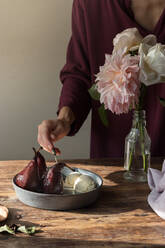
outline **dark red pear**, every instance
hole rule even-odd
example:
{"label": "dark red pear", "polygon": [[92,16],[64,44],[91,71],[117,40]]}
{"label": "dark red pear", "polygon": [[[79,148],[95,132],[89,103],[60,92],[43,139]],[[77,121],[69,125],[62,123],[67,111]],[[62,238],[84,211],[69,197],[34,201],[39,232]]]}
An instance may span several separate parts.
{"label": "dark red pear", "polygon": [[15,181],[17,185],[25,189],[30,190],[36,192],[42,192],[43,190],[43,181],[44,175],[46,172],[46,165],[44,157],[43,157],[39,151],[40,149],[37,152],[35,148],[33,148],[35,155],[34,157],[23,170],[16,175]]}
{"label": "dark red pear", "polygon": [[35,155],[34,159],[36,162],[38,166],[38,175],[40,180],[44,179],[43,178],[44,173],[45,174],[47,168],[46,164],[45,159],[40,152],[40,149],[42,149],[41,146],[37,152],[35,148],[33,148],[33,149],[35,153]]}
{"label": "dark red pear", "polygon": [[15,179],[15,183],[22,188],[32,191],[40,192],[41,190],[41,185],[40,180],[38,176],[38,167],[35,160],[31,160],[25,168],[20,172],[16,175]]}
{"label": "dark red pear", "polygon": [[61,174],[61,169],[63,168],[64,164],[62,163],[57,163],[48,169],[47,174],[45,176],[43,183],[43,191],[44,193],[53,194],[61,194],[63,191],[63,178]]}

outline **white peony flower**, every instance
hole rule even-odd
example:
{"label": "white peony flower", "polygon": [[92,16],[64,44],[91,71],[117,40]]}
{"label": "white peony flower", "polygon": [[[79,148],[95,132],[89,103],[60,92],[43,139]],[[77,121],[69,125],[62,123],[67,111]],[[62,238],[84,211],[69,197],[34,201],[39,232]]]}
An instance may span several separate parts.
{"label": "white peony flower", "polygon": [[115,52],[120,49],[127,48],[126,50],[127,52],[130,51],[131,48],[134,47],[138,48],[140,44],[141,43],[143,38],[140,34],[137,28],[128,28],[122,32],[117,34],[113,40],[114,49],[113,52]]}
{"label": "white peony flower", "polygon": [[139,65],[140,67],[140,71],[139,80],[147,86],[158,83],[163,82],[165,82],[165,45],[158,43],[156,45],[152,46],[148,44],[144,43],[141,43],[139,49],[140,61]]}

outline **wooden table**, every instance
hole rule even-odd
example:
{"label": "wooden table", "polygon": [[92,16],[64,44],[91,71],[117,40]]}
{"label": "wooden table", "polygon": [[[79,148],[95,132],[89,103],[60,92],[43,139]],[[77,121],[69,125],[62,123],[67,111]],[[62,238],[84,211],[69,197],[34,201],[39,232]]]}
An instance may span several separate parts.
{"label": "wooden table", "polygon": [[[76,248],[101,247],[121,247],[131,248],[140,247],[165,247],[165,222],[152,211],[147,202],[147,196],[149,192],[148,184],[142,183],[129,183],[123,180],[123,161],[120,159],[108,160],[82,160],[66,161],[69,165],[90,170],[102,176],[104,182],[99,199],[96,203],[89,207],[82,209],[67,211],[48,211],[30,207],[25,205],[18,200],[12,186],[11,180],[14,175],[27,165],[28,161],[0,161],[0,203],[9,208],[10,214],[6,223],[11,224],[15,223],[30,226],[34,225],[40,228],[41,231],[32,236],[28,236],[21,233],[20,234],[12,235],[0,233],[0,248],[16,248],[37,247],[50,248],[63,247],[68,248],[72,247]],[[160,167],[163,159],[152,159],[152,167]]]}

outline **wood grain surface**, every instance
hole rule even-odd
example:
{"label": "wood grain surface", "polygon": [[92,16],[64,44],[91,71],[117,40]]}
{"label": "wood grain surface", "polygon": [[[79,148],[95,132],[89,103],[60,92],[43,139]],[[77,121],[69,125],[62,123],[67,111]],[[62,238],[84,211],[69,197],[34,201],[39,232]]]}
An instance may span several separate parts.
{"label": "wood grain surface", "polygon": [[[29,226],[34,225],[39,228],[38,232],[31,237],[21,233],[14,235],[0,233],[0,247],[5,248],[12,248],[41,247],[46,248],[67,247],[82,248],[95,247],[132,248],[139,247],[144,248],[165,247],[165,222],[152,211],[147,202],[147,196],[150,192],[147,183],[129,183],[123,179],[123,161],[120,159],[107,159],[105,160],[71,160],[65,161],[71,166],[90,170],[100,175],[103,179],[103,186],[101,190],[99,199],[92,205],[86,208],[68,211],[51,211],[34,208],[25,205],[18,200],[12,186],[12,179],[14,175],[27,165],[28,161],[0,161],[0,204],[4,205],[9,208],[10,213],[8,219],[5,223],[10,224],[19,224]],[[152,167],[156,168],[160,168],[163,160],[162,158],[152,159]],[[49,161],[49,165],[53,164]]]}

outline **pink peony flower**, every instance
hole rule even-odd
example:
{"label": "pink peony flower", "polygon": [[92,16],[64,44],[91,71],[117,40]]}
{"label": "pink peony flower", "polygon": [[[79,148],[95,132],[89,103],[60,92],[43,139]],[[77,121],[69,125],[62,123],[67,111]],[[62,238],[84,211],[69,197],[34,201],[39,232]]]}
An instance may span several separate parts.
{"label": "pink peony flower", "polygon": [[97,75],[96,82],[97,89],[100,94],[100,103],[104,103],[105,109],[108,109],[117,114],[126,113],[130,110],[130,107],[135,108],[135,105],[138,104],[140,90],[139,71],[139,56],[135,55],[136,56],[125,55],[125,49],[120,49],[111,55],[105,55],[105,64],[100,67],[100,71]]}

